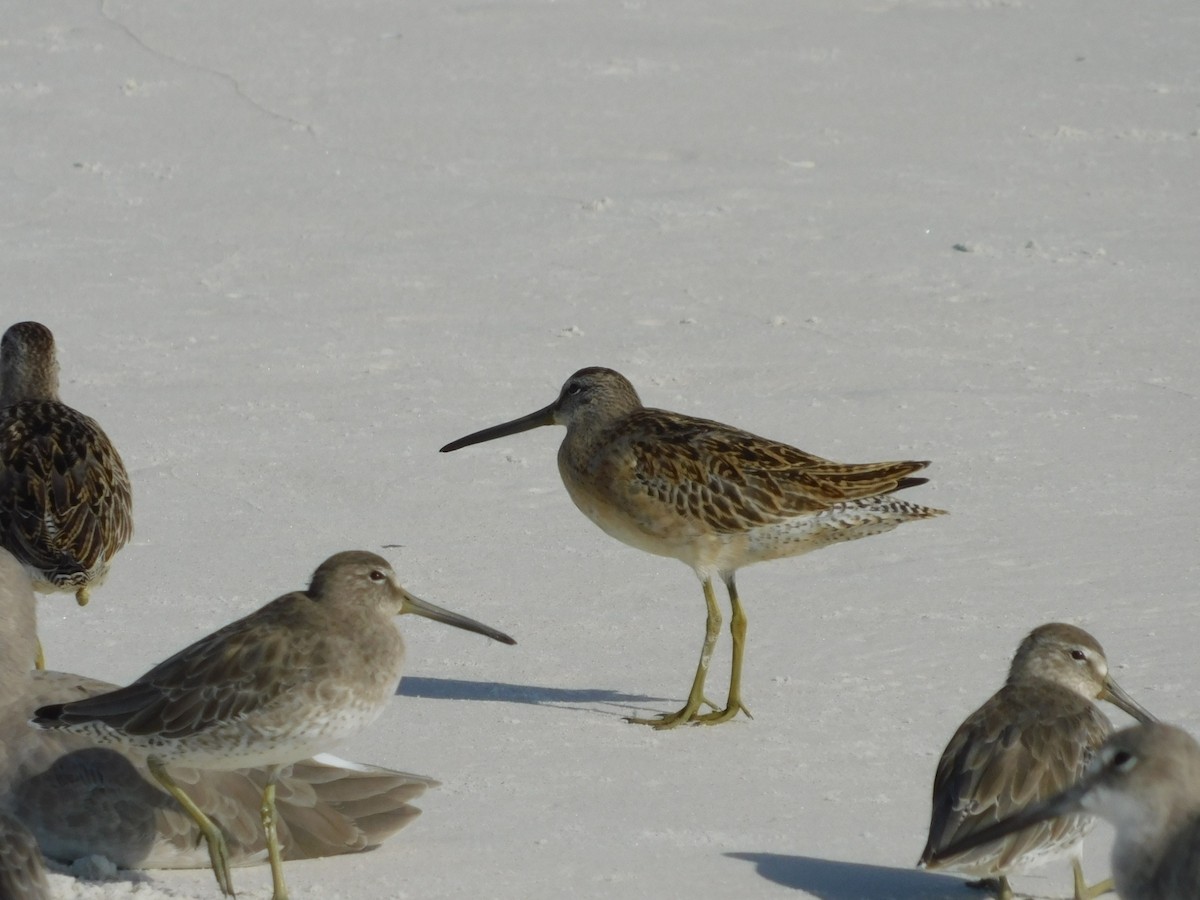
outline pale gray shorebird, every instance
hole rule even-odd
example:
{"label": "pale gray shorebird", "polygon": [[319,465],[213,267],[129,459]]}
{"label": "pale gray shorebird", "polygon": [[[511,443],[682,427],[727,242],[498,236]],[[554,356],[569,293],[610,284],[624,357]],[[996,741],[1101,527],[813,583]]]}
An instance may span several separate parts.
{"label": "pale gray shorebird", "polygon": [[999,840],[1012,833],[1064,815],[1093,814],[1108,820],[1117,830],[1110,861],[1116,890],[1121,900],[1193,900],[1200,895],[1200,744],[1182,729],[1161,723],[1134,726],[1114,733],[1102,746],[1078,781],[1059,793],[955,844],[951,850],[965,852],[981,842]]}
{"label": "pale gray shorebird", "polygon": [[80,735],[96,745],[143,757],[152,776],[191,816],[205,837],[217,882],[224,894],[233,895],[228,849],[221,831],[194,803],[167,770],[173,764],[218,771],[262,765],[268,771],[261,797],[262,822],[272,873],[275,900],[287,897],[276,827],[276,783],[286,766],[319,752],[367,726],[381,714],[399,684],[404,655],[403,639],[391,620],[399,614],[416,614],[512,644],[513,639],[494,629],[421,600],[400,587],[390,563],[374,553],[350,550],[330,557],[315,570],[309,589],[284,595],[174,655],[126,687],[86,699],[38,708],[33,724]]}
{"label": "pale gray shorebird", "polygon": [[38,322],[20,322],[9,327],[0,340],[0,545],[11,552],[28,570],[38,592],[72,592],[81,606],[88,602],[90,589],[103,583],[113,557],[132,536],[132,499],[129,479],[120,456],[98,423],[59,400],[59,371],[53,334]]}
{"label": "pale gray shorebird", "polygon": [[[91,857],[102,857],[121,868],[191,868],[211,865],[197,825],[152,778],[142,758],[95,746],[87,737],[61,730],[47,731],[30,728],[28,721],[35,708],[109,692],[117,686],[78,675],[30,669],[36,638],[36,602],[28,574],[8,552],[0,549],[0,756],[0,811],[16,817],[36,838],[46,856],[66,864]],[[277,783],[279,838],[284,859],[314,858],[356,852],[379,845],[420,813],[411,803],[437,782],[429,778],[325,756],[296,763]],[[211,772],[171,765],[169,775],[225,834],[231,866],[265,862],[267,853],[260,815],[262,796],[269,772],[263,768]]]}
{"label": "pale gray shorebird", "polygon": [[0,898],[7,900],[50,900],[50,890],[43,860],[36,841],[18,820],[0,812]]}
{"label": "pale gray shorebird", "polygon": [[[827,545],[886,532],[907,521],[940,515],[944,512],[893,498],[892,492],[924,483],[927,479],[908,477],[929,464],[926,460],[856,464],[837,463],[720,423],[643,406],[631,382],[612,369],[593,367],[580,370],[568,379],[554,403],[524,417],[470,434],[440,448],[446,452],[546,425],[563,425],[568,430],[558,452],[559,471],[570,497],[583,513],[610,536],[645,552],[676,558],[691,566],[702,583],[707,609],[707,625],[701,655],[685,705],[676,712],[649,719],[629,718],[631,722],[669,728],[687,722],[716,725],[745,711],[740,690],[747,620],[735,586],[735,570],[750,563],[803,554]],[[713,582],[724,580],[731,602],[732,667],[727,702],[720,709],[704,695],[705,678],[722,622]],[[713,712],[699,713],[706,704]]]}
{"label": "pale gray shorebird", "polygon": [[1025,808],[1045,800],[1078,779],[1113,727],[1093,701],[1107,700],[1143,723],[1156,720],[1114,682],[1102,646],[1082,628],[1053,622],[1036,628],[1023,640],[1014,656],[1006,684],[963,722],[943,752],[934,779],[929,837],[918,865],[995,882],[998,896],[1004,900],[1013,896],[1008,877],[1067,856],[1072,859],[1075,900],[1094,897],[1112,888],[1108,881],[1090,888],[1083,879],[1080,844],[1095,822],[1091,815],[1069,815],[1042,821],[1003,839],[961,851],[963,840]]}

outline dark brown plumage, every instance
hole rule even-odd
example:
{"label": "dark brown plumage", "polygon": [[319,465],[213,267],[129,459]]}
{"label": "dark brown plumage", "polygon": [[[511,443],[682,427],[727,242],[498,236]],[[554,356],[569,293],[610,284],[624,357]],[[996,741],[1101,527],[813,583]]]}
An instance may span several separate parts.
{"label": "dark brown plumage", "polygon": [[38,322],[21,322],[10,327],[0,341],[0,541],[29,571],[37,589],[44,592],[63,591],[74,593],[81,606],[87,602],[90,588],[103,582],[113,557],[132,535],[132,497],[128,476],[119,454],[97,422],[58,400],[58,367],[52,333]]}

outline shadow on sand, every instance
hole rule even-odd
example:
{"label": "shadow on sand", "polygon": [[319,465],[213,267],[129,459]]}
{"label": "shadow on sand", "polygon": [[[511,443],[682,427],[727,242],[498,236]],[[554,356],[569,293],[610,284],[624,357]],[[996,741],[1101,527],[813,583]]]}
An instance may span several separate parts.
{"label": "shadow on sand", "polygon": [[824,900],[987,900],[988,894],[967,887],[962,879],[913,869],[897,868],[768,853],[729,853],[728,857],[753,863],[759,875],[775,883],[802,891]]}
{"label": "shadow on sand", "polygon": [[638,705],[669,703],[667,699],[603,689],[574,689],[480,681],[415,677],[405,676],[401,682],[396,695],[433,699],[494,701],[595,710],[595,706],[607,704],[621,708],[619,712],[607,711],[614,715],[643,714],[647,711]]}

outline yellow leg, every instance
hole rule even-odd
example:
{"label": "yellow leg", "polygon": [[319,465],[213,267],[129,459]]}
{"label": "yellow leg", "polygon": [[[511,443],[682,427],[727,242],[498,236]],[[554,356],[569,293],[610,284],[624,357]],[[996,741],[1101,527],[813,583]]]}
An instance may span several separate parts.
{"label": "yellow leg", "polygon": [[86,606],[90,598],[90,593],[88,587],[86,586],[79,588],[75,595],[78,606]]}
{"label": "yellow leg", "polygon": [[631,717],[626,720],[637,724],[647,724],[659,729],[667,729],[698,719],[697,714],[701,706],[705,704],[717,708],[704,695],[704,685],[713,650],[720,631],[722,620],[711,578],[704,580],[703,587],[707,608],[706,632],[699,663],[687,701],[681,709],[674,713],[669,713],[653,718],[642,718]]}
{"label": "yellow leg", "polygon": [[37,638],[35,658],[35,669],[40,670],[45,670],[45,662],[44,651],[40,639]]}
{"label": "yellow leg", "polygon": [[1092,900],[1106,893],[1112,892],[1116,889],[1113,880],[1109,878],[1089,887],[1086,882],[1080,860],[1077,858],[1072,861],[1074,878],[1074,900]]}
{"label": "yellow leg", "polygon": [[273,767],[263,792],[261,815],[272,874],[273,886],[273,900],[288,900],[288,893],[283,875],[281,850],[279,846],[277,830],[277,818],[275,804],[275,787],[279,769]]}
{"label": "yellow leg", "polygon": [[152,757],[148,761],[148,767],[151,773],[159,783],[183,808],[196,824],[207,843],[212,868],[219,887],[225,896],[234,896],[234,892],[229,869],[229,854],[225,840],[219,829],[212,821],[171,778],[162,764]]}
{"label": "yellow leg", "polygon": [[732,647],[732,664],[729,691],[725,708],[696,718],[696,724],[718,724],[729,720],[736,716],[738,712],[744,712],[748,717],[754,718],[741,701],[740,690],[747,620],[735,586],[734,577],[731,573],[726,579],[732,610],[730,624]]}

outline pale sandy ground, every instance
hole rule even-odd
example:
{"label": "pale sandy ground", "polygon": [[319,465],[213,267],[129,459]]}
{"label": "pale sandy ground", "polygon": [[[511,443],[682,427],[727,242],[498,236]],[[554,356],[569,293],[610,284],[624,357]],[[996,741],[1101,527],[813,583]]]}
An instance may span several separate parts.
{"label": "pale sandy ground", "polygon": [[[1013,0],[1009,2],[566,0],[562,2],[5,2],[0,41],[3,323],[36,317],[55,330],[64,362],[63,398],[103,421],[135,481],[137,535],[85,611],[64,598],[43,601],[43,633],[50,665],[123,682],[192,639],[296,586],[332,551],[361,547],[386,553],[412,591],[513,633],[514,649],[421,621],[407,622],[411,674],[385,718],[340,753],[442,779],[413,826],[371,855],[288,866],[296,898],[970,898],[957,879],[912,871],[924,840],[934,762],[958,722],[1000,684],[1019,637],[1044,620],[1076,621],[1103,641],[1126,688],[1163,717],[1200,732],[1198,630],[1200,119],[1200,7],[1192,0]],[[837,459],[932,458],[931,484],[908,495],[954,514],[865,541],[741,572],[750,619],[745,695],[756,717],[719,728],[658,733],[623,723],[621,715],[674,708],[685,694],[702,634],[702,593],[688,569],[609,540],[574,509],[558,481],[551,428],[440,457],[446,440],[548,403],[571,371],[595,363],[624,371],[650,404],[721,419]],[[55,877],[56,897],[217,897],[210,874],[151,872],[100,884]],[[1061,865],[1017,883],[1042,897],[1070,891]],[[234,873],[243,898],[269,895],[263,868]],[[1108,835],[1090,841],[1089,874],[1105,875]]]}

